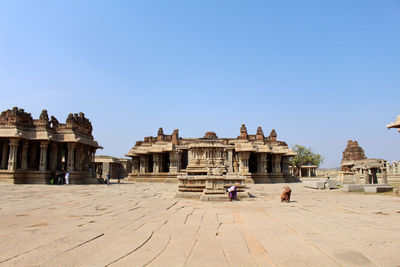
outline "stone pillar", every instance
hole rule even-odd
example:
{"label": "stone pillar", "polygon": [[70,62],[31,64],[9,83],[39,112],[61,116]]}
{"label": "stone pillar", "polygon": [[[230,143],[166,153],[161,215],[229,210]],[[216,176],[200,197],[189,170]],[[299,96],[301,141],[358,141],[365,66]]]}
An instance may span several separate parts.
{"label": "stone pillar", "polygon": [[139,157],[132,157],[132,173],[135,173],[140,171],[140,161]]}
{"label": "stone pillar", "polygon": [[22,145],[21,162],[21,169],[23,170],[27,170],[27,156],[29,144],[29,141],[24,141]]}
{"label": "stone pillar", "polygon": [[4,141],[3,145],[2,146],[2,154],[1,169],[7,169],[8,152],[8,144],[7,142],[9,141]]}
{"label": "stone pillar", "polygon": [[75,153],[76,143],[69,143],[67,144],[68,150],[68,156],[67,171],[72,172],[75,170]]}
{"label": "stone pillar", "polygon": [[364,183],[366,184],[370,184],[370,178],[369,171],[368,169],[364,169]]}
{"label": "stone pillar", "polygon": [[272,173],[281,173],[281,155],[276,154],[275,156],[274,154],[272,161],[273,161],[272,164],[273,164],[272,169]]}
{"label": "stone pillar", "polygon": [[173,174],[177,174],[180,170],[181,154],[179,151],[171,151],[170,154],[170,166],[169,173]]}
{"label": "stone pillar", "polygon": [[267,161],[266,160],[266,153],[259,153],[258,155],[257,153],[258,159],[258,173],[261,174],[266,174]]}
{"label": "stone pillar", "polygon": [[311,177],[311,168],[308,168],[308,177]]}
{"label": "stone pillar", "polygon": [[39,170],[42,171],[46,171],[47,169],[47,155],[48,145],[48,141],[41,141],[40,144],[40,161]]}
{"label": "stone pillar", "polygon": [[148,170],[148,157],[145,155],[141,155],[140,158],[140,168],[139,172],[142,173],[146,173]]}
{"label": "stone pillar", "polygon": [[55,171],[57,170],[58,152],[58,143],[54,142],[51,144],[50,155],[50,169],[51,171]]}
{"label": "stone pillar", "polygon": [[9,147],[10,147],[9,152],[8,167],[8,171],[15,171],[17,166],[17,154],[18,142],[18,138],[10,138]]}
{"label": "stone pillar", "polygon": [[156,174],[161,172],[161,159],[160,161],[161,154],[157,153],[154,153],[153,156],[153,174]]}
{"label": "stone pillar", "polygon": [[382,183],[384,184],[388,184],[387,177],[387,171],[385,166],[383,169],[382,167]]}
{"label": "stone pillar", "polygon": [[250,154],[250,152],[240,152],[239,155],[239,173],[244,174],[249,174],[249,167],[248,162]]}
{"label": "stone pillar", "polygon": [[231,149],[228,150],[228,155],[227,159],[228,163],[228,173],[230,174],[234,172],[233,165],[233,150]]}
{"label": "stone pillar", "polygon": [[289,157],[285,156],[286,157],[282,157],[282,173],[288,175],[290,174],[289,167]]}

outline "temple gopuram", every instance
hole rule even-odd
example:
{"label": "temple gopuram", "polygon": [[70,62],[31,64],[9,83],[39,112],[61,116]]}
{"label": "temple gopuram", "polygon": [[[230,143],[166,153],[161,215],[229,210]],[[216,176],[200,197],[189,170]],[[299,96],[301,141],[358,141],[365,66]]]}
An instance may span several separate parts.
{"label": "temple gopuram", "polygon": [[92,136],[92,127],[91,122],[87,119],[83,113],[76,114],[69,114],[65,123],[61,123],[54,117],[49,118],[47,111],[43,110],[39,118],[34,120],[30,114],[21,109],[15,107],[0,113],[0,182],[23,183],[39,183],[44,184],[49,182],[51,174],[57,171],[70,171],[70,183],[96,183],[94,168],[94,161],[95,153],[99,146]]}
{"label": "temple gopuram", "polygon": [[143,141],[138,141],[126,156],[132,157],[132,172],[129,176],[130,181],[176,181],[184,175],[200,177],[209,175],[217,171],[220,175],[245,177],[246,183],[260,183],[291,182],[295,180],[289,171],[289,158],[295,155],[285,142],[278,141],[276,131],[272,130],[269,136],[265,137],[262,128],[259,126],[255,135],[248,134],[245,124],[240,127],[240,135],[236,138],[219,138],[215,132],[206,132],[203,138],[181,138],[177,129],[170,135],[165,135],[161,127],[156,137],[145,137]]}

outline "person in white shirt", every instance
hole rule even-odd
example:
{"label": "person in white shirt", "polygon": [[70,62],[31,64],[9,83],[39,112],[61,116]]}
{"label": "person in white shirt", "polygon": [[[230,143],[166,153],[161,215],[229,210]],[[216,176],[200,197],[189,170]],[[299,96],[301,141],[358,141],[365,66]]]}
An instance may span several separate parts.
{"label": "person in white shirt", "polygon": [[67,171],[65,175],[65,183],[68,184],[69,184],[69,179],[70,173]]}

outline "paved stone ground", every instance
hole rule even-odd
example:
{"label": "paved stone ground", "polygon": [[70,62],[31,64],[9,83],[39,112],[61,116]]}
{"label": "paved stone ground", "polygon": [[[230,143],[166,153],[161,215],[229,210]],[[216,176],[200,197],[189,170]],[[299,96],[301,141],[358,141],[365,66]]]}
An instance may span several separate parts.
{"label": "paved stone ground", "polygon": [[280,203],[279,197],[283,184],[250,185],[250,192],[256,197],[244,201],[216,203],[174,198],[177,184],[140,184],[84,185],[55,186],[45,185],[0,185],[0,265],[9,266],[216,266],[400,266],[400,197],[342,192],[338,190],[330,191],[303,188],[301,184],[289,184],[293,191],[291,204]]}

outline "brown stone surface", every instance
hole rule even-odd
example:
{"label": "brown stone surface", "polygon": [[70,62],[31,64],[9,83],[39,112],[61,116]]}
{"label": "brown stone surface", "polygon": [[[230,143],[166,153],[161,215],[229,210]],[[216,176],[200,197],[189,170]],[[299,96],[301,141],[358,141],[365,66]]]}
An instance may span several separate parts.
{"label": "brown stone surface", "polygon": [[249,191],[255,198],[234,202],[201,202],[197,200],[175,199],[176,184],[154,183],[122,184],[104,185],[79,185],[61,186],[39,185],[0,185],[0,266],[243,266],[398,266],[400,259],[400,218],[399,197],[390,195],[369,195],[343,192],[339,190],[319,191],[305,188],[300,184],[289,184],[293,191],[290,203],[280,203],[280,195],[283,184],[250,185]]}

